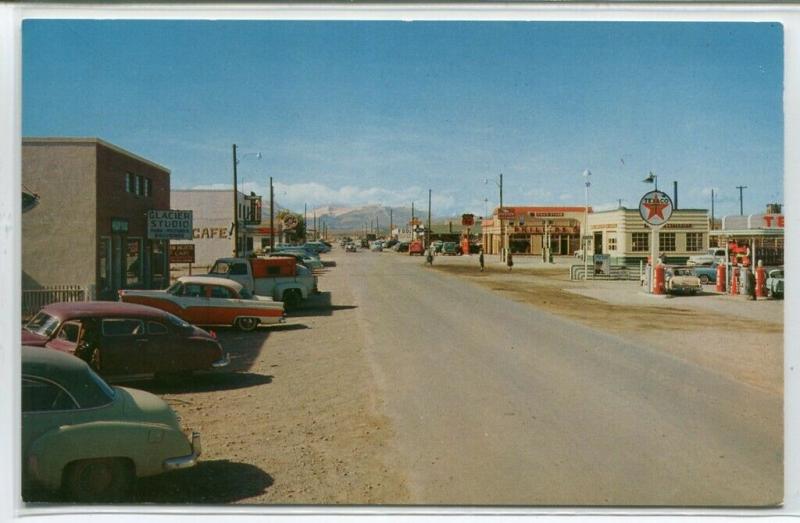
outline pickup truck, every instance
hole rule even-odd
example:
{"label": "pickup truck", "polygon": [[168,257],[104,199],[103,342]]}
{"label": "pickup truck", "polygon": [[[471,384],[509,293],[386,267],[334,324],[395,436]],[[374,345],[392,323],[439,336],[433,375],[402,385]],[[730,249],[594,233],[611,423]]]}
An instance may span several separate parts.
{"label": "pickup truck", "polygon": [[252,293],[263,296],[270,296],[274,300],[283,302],[286,309],[290,310],[295,308],[311,294],[318,292],[317,287],[317,278],[308,268],[298,265],[294,258],[282,257],[273,258],[223,258],[217,259],[208,275],[234,280],[239,283]]}

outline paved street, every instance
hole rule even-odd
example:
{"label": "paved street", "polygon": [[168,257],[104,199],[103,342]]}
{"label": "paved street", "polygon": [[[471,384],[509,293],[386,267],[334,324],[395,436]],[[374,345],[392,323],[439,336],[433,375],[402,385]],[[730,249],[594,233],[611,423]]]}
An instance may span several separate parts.
{"label": "paved street", "polygon": [[421,258],[385,253],[341,254],[337,251],[337,277],[354,290],[359,326],[364,331],[368,357],[396,434],[397,466],[407,470],[412,504],[693,504],[756,505],[780,502],[782,477],[782,399],[681,360],[537,310],[423,266]]}

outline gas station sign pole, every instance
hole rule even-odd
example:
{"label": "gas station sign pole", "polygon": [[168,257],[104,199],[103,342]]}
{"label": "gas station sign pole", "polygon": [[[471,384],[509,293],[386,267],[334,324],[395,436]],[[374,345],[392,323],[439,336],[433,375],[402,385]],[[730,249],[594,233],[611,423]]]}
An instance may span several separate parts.
{"label": "gas station sign pole", "polygon": [[662,226],[668,222],[671,216],[673,209],[673,204],[671,198],[665,193],[661,191],[655,190],[646,193],[642,197],[639,204],[639,209],[640,215],[650,229],[651,233],[650,237],[651,241],[651,272],[650,282],[648,290],[652,294],[655,290],[655,271],[659,258],[659,232]]}

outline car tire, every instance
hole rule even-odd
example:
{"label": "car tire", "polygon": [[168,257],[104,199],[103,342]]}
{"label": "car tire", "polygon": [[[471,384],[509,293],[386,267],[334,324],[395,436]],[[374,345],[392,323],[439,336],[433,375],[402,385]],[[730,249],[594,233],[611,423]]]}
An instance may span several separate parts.
{"label": "car tire", "polygon": [[72,500],[83,502],[100,502],[119,501],[129,492],[134,480],[134,471],[132,463],[128,460],[120,458],[100,458],[76,461],[68,465],[64,473],[64,485],[66,492]]}
{"label": "car tire", "polygon": [[282,298],[284,305],[287,310],[293,310],[297,308],[300,304],[302,300],[302,295],[298,289],[289,289],[284,292]]}
{"label": "car tire", "polygon": [[708,284],[710,282],[710,278],[706,275],[700,275],[699,278],[700,282],[704,285]]}
{"label": "car tire", "polygon": [[258,326],[260,322],[258,318],[248,317],[241,317],[236,319],[235,325],[238,329],[244,332],[249,332],[254,330]]}

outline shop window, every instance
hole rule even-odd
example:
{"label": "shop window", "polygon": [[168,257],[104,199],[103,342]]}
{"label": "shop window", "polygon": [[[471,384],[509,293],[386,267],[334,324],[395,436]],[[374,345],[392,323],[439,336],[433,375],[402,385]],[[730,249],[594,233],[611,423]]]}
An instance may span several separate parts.
{"label": "shop window", "polygon": [[144,180],[144,196],[149,197],[151,196],[152,192],[152,180],[149,178],[145,177]]}
{"label": "shop window", "polygon": [[636,233],[632,233],[632,238],[631,236],[632,244],[631,242],[633,252],[647,252],[649,249],[649,233],[645,232],[638,232]]}
{"label": "shop window", "polygon": [[166,249],[166,240],[150,240],[151,257],[150,260],[151,286],[158,289],[166,287],[167,282],[166,271],[167,260]]}
{"label": "shop window", "polygon": [[617,240],[616,236],[608,236],[607,239],[607,251],[616,251],[617,249]]}
{"label": "shop window", "polygon": [[703,243],[703,233],[686,233],[686,250],[689,252],[701,252],[704,250]]}
{"label": "shop window", "polygon": [[137,196],[141,196],[143,192],[143,180],[141,175],[136,175],[135,178],[135,191],[134,191]]}
{"label": "shop window", "polygon": [[675,243],[676,233],[660,233],[659,236],[659,251],[664,252],[675,252],[676,248],[676,241]]}
{"label": "shop window", "polygon": [[127,239],[126,258],[126,286],[136,286],[142,284],[142,258],[141,239]]}

